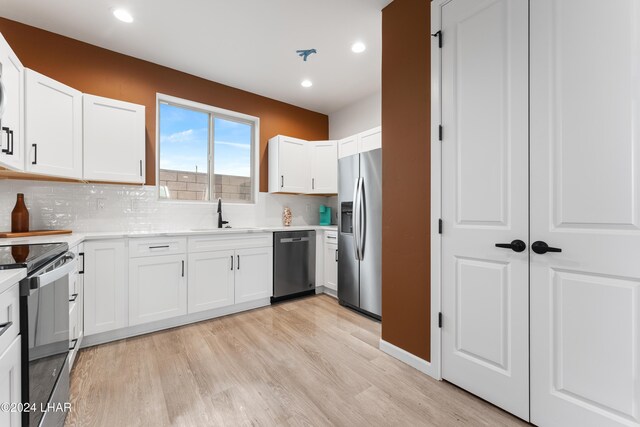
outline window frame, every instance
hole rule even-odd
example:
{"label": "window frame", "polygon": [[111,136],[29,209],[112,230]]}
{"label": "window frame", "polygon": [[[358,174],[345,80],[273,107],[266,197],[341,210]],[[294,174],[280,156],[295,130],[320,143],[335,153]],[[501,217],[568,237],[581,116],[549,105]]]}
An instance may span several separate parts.
{"label": "window frame", "polygon": [[[215,175],[214,163],[215,159],[215,130],[214,123],[217,118],[253,125],[253,132],[251,140],[250,166],[251,170],[251,200],[247,201],[236,200],[224,203],[230,205],[256,205],[258,196],[260,173],[259,162],[260,118],[246,114],[160,93],[156,93],[156,157],[155,155],[157,200],[163,203],[171,203],[201,205],[211,205],[217,203],[217,199],[211,199],[214,195]],[[210,184],[210,200],[184,200],[160,198],[160,158],[161,154],[160,137],[160,103],[202,112],[209,114],[209,148]]]}

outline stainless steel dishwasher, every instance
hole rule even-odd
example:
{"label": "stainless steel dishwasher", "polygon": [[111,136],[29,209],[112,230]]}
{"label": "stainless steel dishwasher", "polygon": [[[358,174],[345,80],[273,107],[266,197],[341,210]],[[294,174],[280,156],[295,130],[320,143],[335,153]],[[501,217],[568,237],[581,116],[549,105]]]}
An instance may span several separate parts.
{"label": "stainless steel dishwasher", "polygon": [[274,264],[273,296],[271,300],[273,302],[295,297],[315,293],[316,253],[316,232],[311,230],[295,231],[274,232],[273,260]]}

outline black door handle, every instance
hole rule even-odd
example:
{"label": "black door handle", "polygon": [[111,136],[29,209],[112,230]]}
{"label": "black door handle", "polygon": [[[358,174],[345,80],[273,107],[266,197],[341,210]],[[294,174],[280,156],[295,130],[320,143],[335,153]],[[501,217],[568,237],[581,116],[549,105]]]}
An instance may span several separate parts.
{"label": "black door handle", "polygon": [[37,144],[32,144],[32,146],[34,150],[34,160],[32,162],[33,165],[36,165],[37,163]]}
{"label": "black door handle", "polygon": [[535,253],[540,254],[544,254],[548,252],[555,252],[557,253],[562,252],[562,248],[549,247],[547,243],[542,241],[537,241],[532,244],[531,248]]}
{"label": "black door handle", "polygon": [[9,152],[6,153],[9,155],[14,155],[14,131],[10,129],[9,131],[10,141],[10,147]]}
{"label": "black door handle", "polygon": [[8,154],[9,154],[11,149],[10,146],[10,128],[6,127],[2,127],[1,130],[7,134],[7,147],[6,149],[4,148],[1,149],[1,152]]}
{"label": "black door handle", "polygon": [[495,246],[499,248],[504,248],[513,250],[515,252],[522,252],[526,250],[526,243],[521,240],[517,239],[515,240],[514,240],[510,243],[496,243]]}

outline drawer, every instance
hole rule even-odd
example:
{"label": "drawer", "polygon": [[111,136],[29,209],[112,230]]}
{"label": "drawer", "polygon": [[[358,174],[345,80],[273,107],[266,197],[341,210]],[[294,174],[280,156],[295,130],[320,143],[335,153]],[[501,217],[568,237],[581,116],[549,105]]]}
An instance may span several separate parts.
{"label": "drawer", "polygon": [[186,252],[187,242],[185,237],[161,237],[159,238],[129,238],[129,254],[130,258],[155,256],[158,255],[172,255],[185,254]]}
{"label": "drawer", "polygon": [[19,334],[20,328],[20,311],[19,304],[20,300],[19,291],[19,285],[17,284],[0,294],[0,353],[4,352]]}
{"label": "drawer", "polygon": [[207,252],[211,251],[224,250],[244,249],[248,248],[273,247],[273,233],[257,233],[217,235],[190,237],[188,245],[189,253]]}
{"label": "drawer", "polygon": [[324,234],[324,238],[326,243],[331,244],[337,244],[337,231],[326,231]]}

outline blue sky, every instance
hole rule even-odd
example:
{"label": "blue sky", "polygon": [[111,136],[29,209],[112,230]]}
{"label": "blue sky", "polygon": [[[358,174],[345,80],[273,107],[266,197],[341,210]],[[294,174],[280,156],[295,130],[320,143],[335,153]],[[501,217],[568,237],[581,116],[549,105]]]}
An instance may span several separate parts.
{"label": "blue sky", "polygon": [[[208,114],[165,104],[160,104],[160,168],[194,172],[208,172]],[[231,121],[218,118],[214,118],[214,172],[218,174],[242,176],[250,176],[251,162],[251,125]]]}

